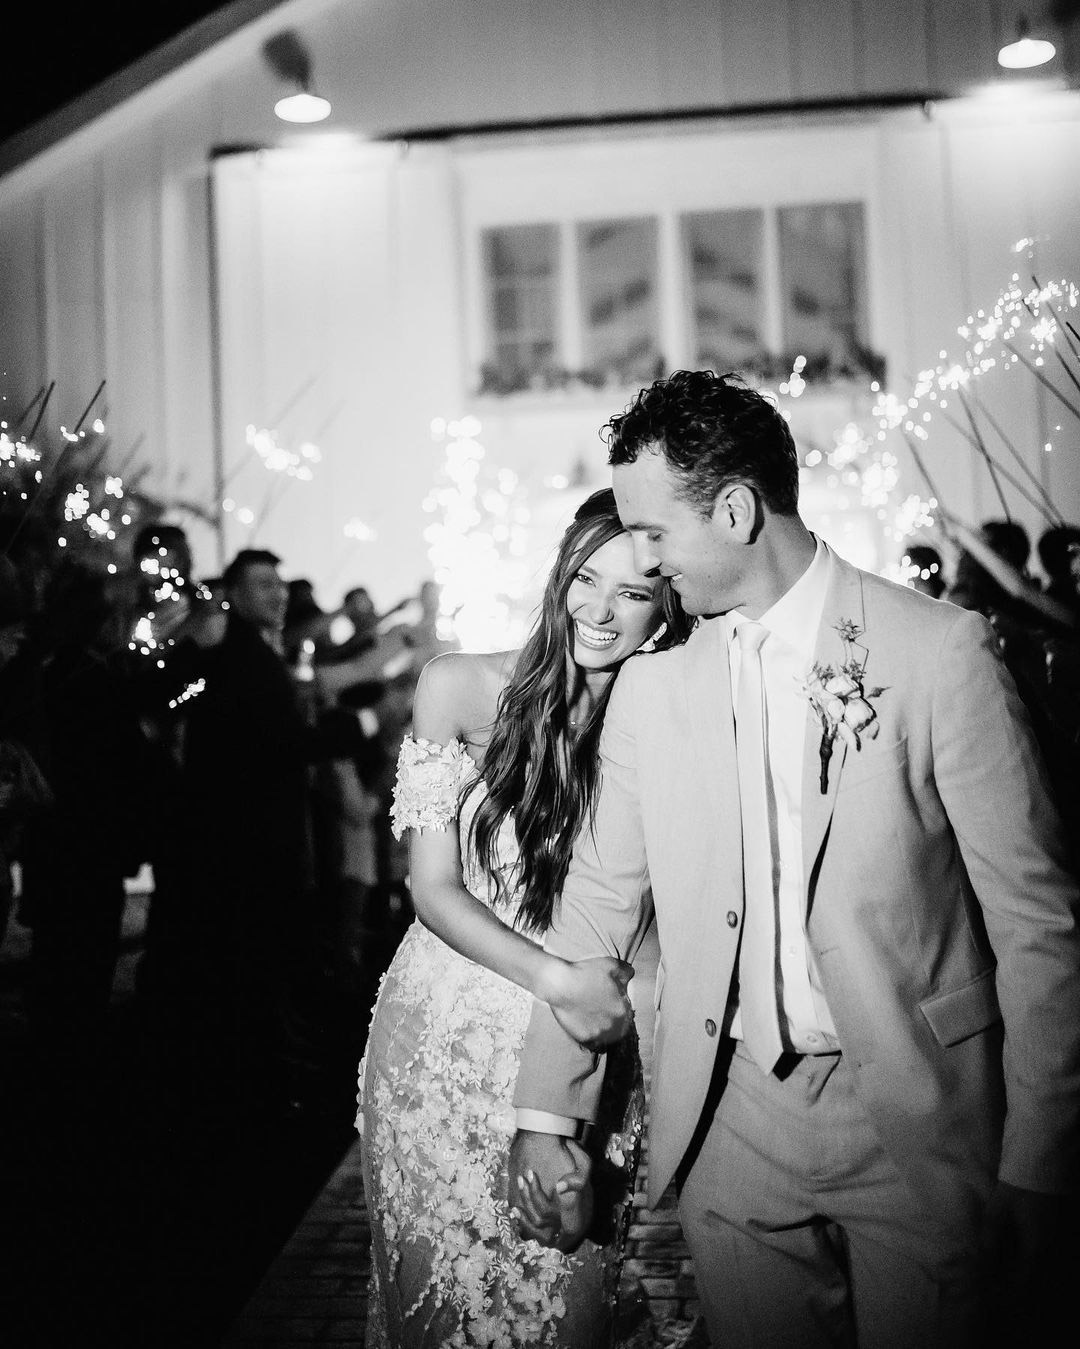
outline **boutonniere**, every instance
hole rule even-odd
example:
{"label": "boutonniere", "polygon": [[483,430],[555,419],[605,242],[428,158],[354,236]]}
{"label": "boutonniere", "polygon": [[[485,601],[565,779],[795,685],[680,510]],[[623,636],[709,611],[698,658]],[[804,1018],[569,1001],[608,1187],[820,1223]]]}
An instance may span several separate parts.
{"label": "boutonniere", "polygon": [[835,740],[839,737],[852,748],[860,749],[862,740],[875,738],[880,728],[876,711],[870,703],[886,690],[882,687],[866,687],[864,681],[867,653],[857,654],[855,645],[863,630],[852,619],[841,619],[835,626],[844,647],[843,659],[835,666],[814,663],[803,682],[803,689],[822,728],[820,747],[820,793],[825,794],[828,788],[828,766]]}

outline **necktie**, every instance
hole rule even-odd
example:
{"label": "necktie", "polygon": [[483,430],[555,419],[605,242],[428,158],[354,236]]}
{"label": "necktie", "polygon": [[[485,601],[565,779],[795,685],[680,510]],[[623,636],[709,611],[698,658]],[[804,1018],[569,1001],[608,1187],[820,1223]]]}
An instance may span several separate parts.
{"label": "necktie", "polygon": [[760,651],[769,631],[758,623],[743,621],[736,630],[740,646],[740,660],[735,703],[737,758],[742,820],[744,895],[744,919],[739,958],[739,997],[744,1044],[764,1072],[771,1072],[783,1050],[777,1008],[773,858],[766,774],[765,704]]}

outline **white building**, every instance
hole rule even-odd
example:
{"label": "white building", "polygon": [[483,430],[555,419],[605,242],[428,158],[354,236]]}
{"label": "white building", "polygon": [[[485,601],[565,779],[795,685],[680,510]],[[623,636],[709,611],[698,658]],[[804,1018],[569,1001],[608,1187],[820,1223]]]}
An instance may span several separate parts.
{"label": "white building", "polygon": [[[415,590],[436,565],[422,531],[446,516],[422,503],[441,483],[451,433],[432,436],[435,419],[478,430],[482,524],[452,555],[479,587],[528,594],[569,508],[608,475],[599,428],[654,371],[701,365],[762,368],[776,390],[797,354],[822,378],[780,398],[807,453],[805,514],[843,552],[878,569],[897,561],[896,506],[929,491],[898,429],[880,443],[871,380],[880,357],[885,393],[908,400],[920,371],[962,362],[980,338],[960,339],[957,327],[992,306],[1011,281],[1080,281],[1080,24],[1066,20],[1051,29],[1059,54],[1032,76],[1005,75],[995,61],[1015,7],[983,0],[238,0],[67,109],[0,147],[0,393],[10,414],[53,380],[52,420],[72,423],[99,384],[110,442],[195,536],[203,574],[250,541],[281,553],[287,576],[309,576],[327,606],[350,584],[367,584],[381,606]],[[1010,510],[1037,536],[1043,490],[1070,519],[1080,515],[1079,395],[1050,347],[1041,371],[1063,398],[1023,364],[989,370],[970,388],[1002,432],[991,448],[1021,486],[1004,485]],[[970,522],[1003,513],[984,460],[960,435],[966,413],[922,398],[912,413],[932,481],[951,511]],[[287,88],[262,49],[283,31],[296,34],[333,114],[318,125],[288,128],[272,110]],[[846,426],[852,453],[895,454],[900,478],[883,506],[827,462]],[[247,440],[247,427],[268,429],[311,480],[270,472]],[[1013,341],[1034,362],[1028,319]]]}

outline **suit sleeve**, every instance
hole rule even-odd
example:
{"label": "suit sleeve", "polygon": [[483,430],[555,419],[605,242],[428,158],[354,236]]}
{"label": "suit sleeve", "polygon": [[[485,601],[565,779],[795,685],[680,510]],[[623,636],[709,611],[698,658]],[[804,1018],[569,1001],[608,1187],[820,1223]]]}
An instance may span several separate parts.
{"label": "suit sleeve", "polygon": [[[633,711],[637,695],[632,661],[615,680],[600,743],[600,782],[592,826],[587,821],[576,843],[564,889],[545,939],[545,949],[572,961],[609,954],[633,962],[653,913],[638,788],[637,743]],[[550,1112],[585,1121],[595,1120],[606,1057],[585,1050],[562,1030],[546,1004],[535,1000],[516,1082],[515,1107]]]}
{"label": "suit sleeve", "polygon": [[1004,1066],[1007,1112],[999,1175],[1004,1181],[1031,1190],[1050,1192],[1073,1190],[1080,1182],[1080,940],[1076,878],[1070,874],[1057,814],[1027,714],[999,654],[994,632],[982,617],[965,613],[954,625],[943,646],[935,687],[932,728],[935,777],[996,957],[996,982],[1004,1029]]}

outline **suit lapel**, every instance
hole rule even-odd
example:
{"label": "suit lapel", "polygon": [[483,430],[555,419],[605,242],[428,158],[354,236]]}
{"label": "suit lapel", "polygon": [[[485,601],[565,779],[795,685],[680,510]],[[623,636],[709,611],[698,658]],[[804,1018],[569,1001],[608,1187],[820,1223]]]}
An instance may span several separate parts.
{"label": "suit lapel", "polygon": [[703,782],[707,804],[706,827],[714,840],[718,854],[714,874],[726,874],[730,868],[735,867],[735,881],[741,891],[742,837],[730,675],[725,626],[721,618],[704,622],[693,640],[698,645],[687,673],[687,696],[695,742],[693,753],[699,767],[698,780]]}
{"label": "suit lapel", "polygon": [[[822,793],[820,748],[823,728],[808,703],[803,762],[802,836],[805,883],[810,891],[815,866],[826,836],[833,812],[839,782],[847,753],[847,746],[840,737],[834,739],[828,763],[826,790]],[[865,634],[866,625],[860,572],[830,551],[832,573],[815,647],[814,663],[837,668],[844,656],[844,646],[836,626],[842,620],[853,620]],[[862,636],[852,649],[857,657],[865,660],[866,653]]]}

